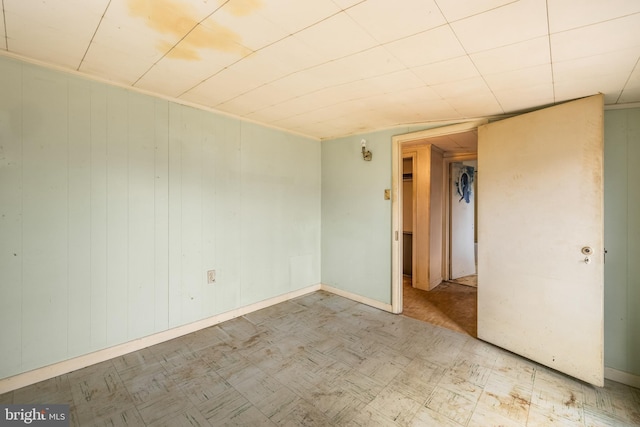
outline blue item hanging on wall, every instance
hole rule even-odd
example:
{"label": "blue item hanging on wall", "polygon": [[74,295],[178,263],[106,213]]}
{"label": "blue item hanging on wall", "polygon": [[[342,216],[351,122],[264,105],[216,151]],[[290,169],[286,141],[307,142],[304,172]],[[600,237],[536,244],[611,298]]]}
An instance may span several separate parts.
{"label": "blue item hanging on wall", "polygon": [[458,177],[455,183],[456,185],[457,192],[460,197],[459,202],[460,202],[464,199],[466,203],[470,203],[470,200],[472,192],[472,186],[474,178],[474,168],[471,166],[461,166],[458,175]]}

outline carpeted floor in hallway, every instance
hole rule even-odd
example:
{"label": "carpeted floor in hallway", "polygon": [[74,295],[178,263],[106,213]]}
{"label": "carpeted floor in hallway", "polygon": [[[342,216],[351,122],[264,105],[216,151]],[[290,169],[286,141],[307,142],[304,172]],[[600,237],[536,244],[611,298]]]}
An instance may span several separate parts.
{"label": "carpeted floor in hallway", "polygon": [[403,279],[403,315],[416,319],[421,320],[475,337],[477,337],[477,288],[449,282],[443,282],[431,291],[425,291],[411,287],[411,278],[406,276]]}

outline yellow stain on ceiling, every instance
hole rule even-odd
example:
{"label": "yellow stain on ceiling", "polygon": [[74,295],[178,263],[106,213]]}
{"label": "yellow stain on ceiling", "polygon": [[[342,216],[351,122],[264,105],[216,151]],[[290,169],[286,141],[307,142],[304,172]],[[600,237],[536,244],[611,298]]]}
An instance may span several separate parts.
{"label": "yellow stain on ceiling", "polygon": [[[250,54],[251,50],[242,45],[242,37],[229,28],[214,22],[211,18],[207,20],[205,25],[198,24],[205,16],[198,16],[197,11],[188,3],[175,0],[129,0],[128,3],[131,16],[143,19],[148,27],[162,34],[171,35],[179,41],[176,45],[163,40],[158,43],[158,49],[170,58],[195,61],[201,59],[199,49],[211,49],[229,53],[237,53],[243,56]],[[261,0],[242,0],[232,2],[236,6],[230,6],[229,11],[234,14],[242,13],[244,17],[251,13],[257,8],[261,6]]]}
{"label": "yellow stain on ceiling", "polygon": [[263,0],[232,0],[228,1],[224,0],[218,0],[218,3],[222,6],[224,6],[225,10],[233,15],[238,16],[247,16],[259,9],[263,6]]}

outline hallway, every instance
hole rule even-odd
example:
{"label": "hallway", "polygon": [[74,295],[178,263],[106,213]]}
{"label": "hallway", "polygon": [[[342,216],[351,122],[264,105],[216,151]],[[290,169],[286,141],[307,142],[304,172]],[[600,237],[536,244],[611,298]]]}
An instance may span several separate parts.
{"label": "hallway", "polygon": [[477,337],[477,288],[451,282],[443,282],[431,291],[425,291],[411,287],[411,277],[403,276],[403,315],[416,319],[424,321],[475,337]]}

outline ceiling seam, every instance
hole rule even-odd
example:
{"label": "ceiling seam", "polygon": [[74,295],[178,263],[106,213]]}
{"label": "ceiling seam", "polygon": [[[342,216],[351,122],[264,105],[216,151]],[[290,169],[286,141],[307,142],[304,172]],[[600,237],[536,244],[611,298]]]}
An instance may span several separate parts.
{"label": "ceiling seam", "polygon": [[640,57],[638,57],[638,59],[635,64],[631,71],[620,92],[614,104],[618,104],[620,102],[622,95],[630,82],[632,78],[635,71],[639,68],[640,64]]}
{"label": "ceiling seam", "polygon": [[[625,15],[617,16],[615,17],[586,24],[561,30],[562,31],[557,31],[553,34],[559,34],[589,27],[622,19],[637,15],[640,15],[640,12],[630,13]],[[547,8],[547,16],[548,14],[548,6]],[[547,0],[547,5],[549,1]]]}
{"label": "ceiling seam", "polygon": [[8,40],[7,26],[6,19],[6,14],[5,9],[4,0],[2,0],[2,8],[3,20],[4,30],[5,46],[7,51],[9,51]]}
{"label": "ceiling seam", "polygon": [[[449,21],[445,14],[441,11],[441,12],[447,21],[449,23],[453,23],[462,21],[467,19],[470,18],[481,15],[487,12],[489,12],[503,8],[511,5],[515,3],[519,3],[517,2],[521,0],[516,0],[485,10],[451,21]],[[437,0],[434,0],[434,1],[440,10],[440,8],[438,4],[437,5]]]}
{"label": "ceiling seam", "polygon": [[551,79],[551,85],[553,100],[554,105],[557,102],[556,97],[554,67],[553,53],[552,49],[551,40],[550,19],[549,14],[549,7],[548,0],[545,1],[547,24],[547,34],[549,54],[550,65]]}
{"label": "ceiling seam", "polygon": [[79,71],[86,57],[95,37],[110,6],[111,0],[109,0],[99,21],[94,32],[80,61],[75,71]]}

